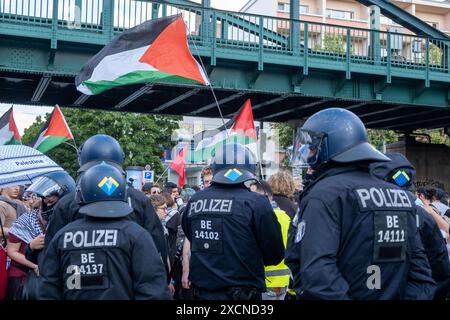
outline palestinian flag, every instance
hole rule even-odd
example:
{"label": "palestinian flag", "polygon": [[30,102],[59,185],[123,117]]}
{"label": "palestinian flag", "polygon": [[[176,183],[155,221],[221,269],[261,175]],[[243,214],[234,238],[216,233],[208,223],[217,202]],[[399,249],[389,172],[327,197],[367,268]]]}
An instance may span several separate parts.
{"label": "palestinian flag", "polygon": [[77,90],[87,95],[95,95],[116,86],[164,81],[168,82],[202,84],[207,85],[208,81],[204,71],[191,54],[188,47],[186,27],[181,14],[147,21],[133,28],[127,30],[115,38],[83,66],[75,81]]}
{"label": "palestinian flag", "polygon": [[256,146],[257,138],[250,99],[247,99],[244,104],[231,120],[230,120],[222,126],[216,129],[204,131],[199,133],[194,136],[195,149],[193,158],[193,162],[202,162],[211,159],[214,155],[214,151],[217,145],[221,145],[224,143],[238,143],[247,146],[256,156]]}
{"label": "palestinian flag", "polygon": [[21,137],[18,130],[14,120],[13,111],[13,106],[0,118],[0,145],[12,145],[21,144]]}
{"label": "palestinian flag", "polygon": [[60,144],[74,138],[69,127],[66,122],[64,117],[58,105],[56,105],[51,115],[45,124],[41,129],[38,138],[30,145],[34,148],[44,153],[52,149]]}

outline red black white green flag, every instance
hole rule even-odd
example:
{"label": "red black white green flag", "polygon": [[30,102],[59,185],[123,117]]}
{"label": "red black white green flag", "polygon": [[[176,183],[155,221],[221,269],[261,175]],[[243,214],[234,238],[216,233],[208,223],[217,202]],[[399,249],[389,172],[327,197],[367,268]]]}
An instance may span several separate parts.
{"label": "red black white green flag", "polygon": [[95,95],[116,86],[164,81],[165,82],[190,83],[207,85],[208,81],[204,71],[189,51],[187,39],[187,28],[180,14],[156,19],[152,19],[125,31],[114,39],[84,65],[75,80],[77,90],[87,95]]}
{"label": "red black white green flag", "polygon": [[34,148],[44,153],[52,149],[60,144],[74,138],[69,127],[58,105],[56,105],[51,115],[47,121],[41,129],[37,138],[31,145]]}
{"label": "red black white green flag", "polygon": [[13,111],[13,106],[0,118],[0,145],[8,145],[21,144],[21,137],[17,128],[14,118]]}
{"label": "red black white green flag", "polygon": [[248,98],[233,118],[219,128],[212,130],[206,130],[199,133],[194,136],[195,151],[194,156],[195,162],[200,161],[206,161],[212,158],[216,147],[225,143],[239,143],[247,146],[250,150],[256,154],[257,143],[257,136],[255,127],[250,99]]}

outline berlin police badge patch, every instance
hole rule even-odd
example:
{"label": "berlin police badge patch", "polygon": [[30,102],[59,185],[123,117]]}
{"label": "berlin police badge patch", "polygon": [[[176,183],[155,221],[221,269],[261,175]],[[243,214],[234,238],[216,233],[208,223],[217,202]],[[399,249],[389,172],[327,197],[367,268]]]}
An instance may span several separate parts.
{"label": "berlin police badge patch", "polygon": [[306,227],[306,225],[305,221],[301,221],[298,225],[297,227],[297,231],[295,239],[295,243],[299,243],[303,238],[305,233]]}

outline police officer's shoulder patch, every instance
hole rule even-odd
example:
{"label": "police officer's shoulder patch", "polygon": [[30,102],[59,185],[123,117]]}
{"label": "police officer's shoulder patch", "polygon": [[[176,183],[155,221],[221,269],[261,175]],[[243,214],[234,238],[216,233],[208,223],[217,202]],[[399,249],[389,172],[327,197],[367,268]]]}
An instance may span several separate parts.
{"label": "police officer's shoulder patch", "polygon": [[295,243],[299,243],[303,238],[305,233],[306,227],[306,223],[305,221],[301,221],[298,225],[297,227],[297,231],[295,239]]}

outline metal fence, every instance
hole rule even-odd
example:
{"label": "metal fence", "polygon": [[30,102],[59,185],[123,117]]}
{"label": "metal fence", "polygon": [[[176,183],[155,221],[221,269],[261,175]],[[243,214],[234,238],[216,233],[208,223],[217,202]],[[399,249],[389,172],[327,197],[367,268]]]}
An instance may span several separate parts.
{"label": "metal fence", "polygon": [[[422,69],[426,68],[436,71],[449,72],[450,40],[430,39],[414,35],[393,33],[300,21],[242,13],[236,13],[193,6],[171,5],[155,1],[137,0],[0,0],[0,21],[14,22],[50,26],[56,16],[58,28],[67,28],[90,31],[119,33],[150,19],[177,14],[181,14],[186,23],[191,41],[201,45],[211,45],[218,48],[236,48],[252,51],[280,53],[288,55],[306,54],[312,57],[319,57],[340,61],[349,61],[354,64],[366,63],[395,66],[411,69]],[[104,28],[112,28],[112,31]]]}

